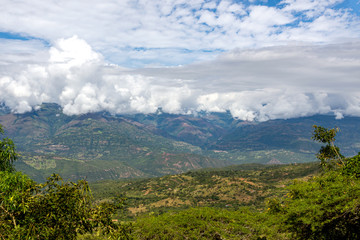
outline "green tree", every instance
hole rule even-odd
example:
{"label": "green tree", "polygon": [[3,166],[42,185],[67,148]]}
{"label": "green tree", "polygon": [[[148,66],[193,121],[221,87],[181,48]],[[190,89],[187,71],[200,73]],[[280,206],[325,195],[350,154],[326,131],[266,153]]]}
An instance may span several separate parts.
{"label": "green tree", "polygon": [[313,125],[314,130],[312,138],[312,139],[318,142],[325,143],[326,145],[321,147],[317,155],[316,156],[320,161],[320,163],[323,167],[327,169],[331,169],[338,165],[344,166],[344,156],[340,154],[340,149],[334,144],[335,140],[336,134],[339,130],[339,128],[336,128],[328,129],[321,126]]}
{"label": "green tree", "polygon": [[82,179],[76,183],[63,181],[60,176],[54,174],[43,184],[38,184],[30,179],[25,175],[19,172],[0,172],[0,239],[76,239],[77,236],[87,233],[96,233],[119,239],[126,238],[127,233],[124,229],[124,225],[114,222],[112,218],[117,209],[122,208],[122,200],[98,204],[94,204],[88,183]]}
{"label": "green tree", "polygon": [[321,127],[315,126],[313,140],[328,144],[324,147],[321,147],[318,156],[326,170],[320,175],[306,181],[297,181],[289,187],[287,197],[279,199],[272,200],[268,202],[268,214],[277,216],[281,220],[282,230],[292,232],[292,239],[360,239],[360,179],[356,176],[359,176],[359,155],[351,158],[344,158],[340,153],[339,149],[334,144],[336,134],[339,129],[328,129]]}
{"label": "green tree", "polygon": [[324,175],[316,177],[308,181],[300,181],[295,183],[289,187],[288,197],[282,200],[282,209],[279,213],[283,219],[284,229],[288,230],[293,233],[293,239],[360,239],[360,230],[360,184],[359,180],[355,180],[341,174],[337,171],[327,171]]}
{"label": "green tree", "polygon": [[349,176],[353,178],[360,178],[360,152],[359,154],[353,157],[349,158],[348,157],[345,161],[345,166],[341,169],[343,174]]}
{"label": "green tree", "polygon": [[[12,140],[8,138],[4,138],[0,140],[0,171],[7,171],[12,172],[15,170],[13,166],[13,163],[16,159],[17,161],[17,154],[15,148],[15,146]],[[0,126],[0,135],[4,135],[4,131],[1,125]]]}
{"label": "green tree", "polygon": [[[99,204],[95,204],[87,181],[81,180],[76,183],[64,181],[59,175],[54,174],[48,178],[45,183],[39,184],[32,180],[26,175],[20,172],[16,172],[13,166],[13,162],[16,158],[15,146],[11,140],[6,138],[0,141],[1,145],[0,165],[1,169],[0,174],[0,239],[75,239],[80,235],[87,233],[91,234],[95,232],[101,235],[105,235],[110,239],[126,239],[128,230],[124,225],[113,221],[112,217],[118,209],[123,208],[123,199],[114,199],[114,201],[106,202]],[[3,133],[2,127],[0,132]]]}

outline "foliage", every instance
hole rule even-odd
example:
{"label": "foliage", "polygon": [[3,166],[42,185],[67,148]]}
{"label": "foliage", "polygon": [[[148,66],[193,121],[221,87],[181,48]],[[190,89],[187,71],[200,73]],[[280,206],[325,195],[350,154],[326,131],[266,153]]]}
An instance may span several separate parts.
{"label": "foliage", "polygon": [[[25,213],[29,210],[30,206],[33,201],[33,196],[36,191],[36,183],[34,182],[25,175],[19,172],[12,173],[3,171],[0,171],[0,239],[10,239],[20,235],[22,228],[22,223],[25,219]],[[28,226],[30,232],[33,227]]]}
{"label": "foliage", "polygon": [[232,211],[224,209],[210,208],[193,208],[177,212],[170,212],[157,216],[149,216],[140,218],[135,222],[133,236],[136,239],[258,239],[266,234],[271,239],[285,239],[286,234],[281,234],[266,226],[266,216],[263,214],[248,208],[242,208],[237,211]]}
{"label": "foliage", "polygon": [[325,170],[322,174],[307,181],[295,181],[294,184],[289,186],[287,197],[281,199],[277,198],[268,201],[268,214],[272,216],[276,216],[281,219],[280,224],[284,231],[292,232],[292,239],[360,239],[360,181],[359,177],[360,171],[359,155],[354,157],[345,159],[339,152],[338,148],[334,144],[337,129],[327,129],[315,126],[313,139],[328,144],[321,148],[318,157]]}
{"label": "foliage", "polygon": [[171,210],[178,209],[185,209],[191,207],[215,207],[231,209],[237,209],[242,206],[254,206],[261,209],[264,205],[264,199],[272,196],[281,194],[285,185],[290,185],[293,179],[312,176],[319,171],[318,165],[314,163],[307,164],[287,165],[275,165],[247,164],[216,169],[205,169],[177,175],[171,175],[158,178],[132,180],[112,181],[108,180],[90,184],[96,200],[103,200],[119,194],[124,194],[127,198],[127,206],[128,212],[122,214],[122,217],[133,218],[143,213],[153,212],[157,214]]}
{"label": "foliage", "polygon": [[102,234],[121,235],[121,225],[112,221],[112,216],[117,209],[122,207],[122,202],[112,203],[93,204],[89,187],[86,181],[80,181],[76,183],[70,182],[64,182],[59,176],[55,174],[48,178],[47,182],[43,184],[37,184],[26,176],[19,172],[12,173],[6,172],[0,172],[0,208],[1,218],[0,230],[2,239],[75,239],[78,234],[100,230]]}
{"label": "foliage", "polygon": [[314,128],[314,132],[312,138],[314,140],[322,143],[326,143],[326,145],[321,147],[321,148],[316,156],[322,162],[320,163],[324,168],[331,169],[337,166],[338,165],[344,165],[343,158],[345,157],[340,154],[340,149],[336,146],[334,145],[336,133],[339,131],[339,128],[335,128],[329,129],[319,126],[314,125],[313,128]]}
{"label": "foliage", "polygon": [[343,176],[339,172],[331,171],[305,182],[297,182],[289,187],[289,193],[282,203],[280,201],[276,204],[269,205],[269,213],[278,215],[283,221],[284,230],[287,230],[293,233],[293,237],[297,239],[359,239],[360,217],[360,181],[352,179],[347,176]]}
{"label": "foliage", "polygon": [[80,181],[76,183],[70,182],[64,182],[59,176],[55,174],[48,178],[47,182],[43,184],[38,184],[30,179],[25,175],[19,172],[12,173],[6,172],[0,172],[0,222],[0,236],[4,239],[75,239],[77,235],[100,230],[101,234],[109,234],[113,236],[117,235],[122,236],[121,225],[112,221],[112,216],[117,209],[122,207],[122,202],[112,203],[104,203],[97,205],[93,205],[89,187],[86,181]]}
{"label": "foliage", "polygon": [[345,161],[345,165],[342,169],[342,173],[351,177],[359,179],[360,177],[360,152],[359,154],[353,157],[349,158],[348,157]]}
{"label": "foliage", "polygon": [[[81,180],[76,183],[72,182],[66,182],[58,175],[54,174],[49,177],[45,183],[39,184],[20,172],[14,172],[13,162],[16,158],[15,146],[10,139],[0,141],[1,150],[0,163],[0,239],[74,239],[80,234],[96,232],[107,236],[111,238],[121,239],[127,236],[127,232],[124,231],[124,225],[113,222],[112,217],[117,210],[123,208],[123,199],[116,198],[111,201],[94,204],[89,186],[87,181]],[[3,131],[0,124],[0,133],[3,133]]]}
{"label": "foliage", "polygon": [[[11,172],[15,170],[13,166],[13,162],[16,161],[17,157],[17,154],[15,150],[15,146],[12,140],[8,138],[2,138],[4,139],[0,140],[0,171],[7,171]],[[0,124],[0,135],[4,134],[4,132],[2,127]]]}
{"label": "foliage", "polygon": [[[158,178],[116,182],[110,181],[93,184],[97,205],[92,197],[88,183],[82,180],[76,183],[63,181],[58,175],[52,175],[44,184],[38,184],[22,173],[7,171],[0,171],[0,239],[140,239],[299,239],[360,239],[360,154],[350,158],[343,158],[338,147],[334,145],[337,130],[314,126],[313,140],[324,143],[317,156],[325,170],[321,174],[317,173],[319,166],[314,164],[285,165],[279,166],[249,165],[236,166],[220,169],[208,169]],[[113,221],[114,213],[120,209],[124,210],[123,198],[114,196],[123,194],[128,197],[129,209],[145,210],[131,225]],[[268,196],[266,210],[261,202]],[[289,185],[294,178],[302,178],[295,181]],[[246,204],[254,207],[244,207]]]}

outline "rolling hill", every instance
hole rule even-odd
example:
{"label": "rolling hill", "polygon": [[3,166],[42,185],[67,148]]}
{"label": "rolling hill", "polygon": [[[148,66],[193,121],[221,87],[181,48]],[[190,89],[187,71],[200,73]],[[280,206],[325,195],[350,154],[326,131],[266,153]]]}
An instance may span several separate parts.
{"label": "rolling hill", "polygon": [[116,196],[122,196],[126,197],[126,206],[127,212],[122,214],[122,218],[131,218],[152,212],[158,214],[172,210],[180,210],[195,207],[216,207],[236,210],[243,206],[251,206],[260,209],[264,208],[265,203],[264,199],[276,196],[284,195],[285,187],[289,185],[296,179],[306,179],[316,175],[320,172],[320,166],[316,163],[307,163],[303,164],[277,165],[249,164],[244,164],[228,167],[221,168],[196,170],[181,174],[174,175],[170,175],[154,178],[131,180],[110,180],[100,181],[90,184],[96,201],[107,201]]}

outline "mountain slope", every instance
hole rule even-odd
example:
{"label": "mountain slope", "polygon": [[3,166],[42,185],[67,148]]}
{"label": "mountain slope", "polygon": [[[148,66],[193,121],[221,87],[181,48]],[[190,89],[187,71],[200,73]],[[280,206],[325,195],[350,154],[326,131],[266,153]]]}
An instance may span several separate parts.
{"label": "mountain slope", "polygon": [[229,113],[200,113],[196,116],[184,115],[173,115],[160,112],[153,114],[122,115],[114,116],[105,112],[93,113],[76,116],[68,116],[63,114],[61,108],[55,104],[43,104],[39,109],[23,114],[12,114],[2,108],[0,116],[0,124],[4,125],[7,136],[12,138],[21,154],[23,163],[18,165],[18,169],[30,174],[34,178],[43,180],[47,176],[53,172],[57,172],[73,180],[85,177],[89,180],[112,179],[134,177],[146,177],[180,173],[194,169],[210,167],[219,167],[242,163],[268,163],[273,164],[315,161],[314,153],[318,151],[320,145],[311,140],[313,124],[328,127],[341,127],[337,139],[337,144],[347,156],[356,154],[360,146],[360,137],[357,133],[360,129],[360,118],[352,117],[347,117],[341,120],[336,120],[331,116],[319,116],[307,117],[285,120],[273,120],[265,122],[249,122],[233,119]]}
{"label": "mountain slope", "polygon": [[[63,115],[57,105],[47,104],[39,110],[24,114],[9,114],[0,116],[0,121],[7,131],[7,135],[13,139],[22,155],[22,159],[28,166],[23,165],[19,165],[19,170],[29,171],[29,166],[36,169],[36,174],[44,177],[51,172],[57,172],[73,180],[86,177],[90,181],[94,180],[130,177],[144,177],[178,173],[194,169],[206,167],[219,167],[229,165],[229,161],[220,160],[200,155],[202,149],[187,143],[173,140],[157,135],[150,131],[142,124],[120,117],[114,117],[104,113],[96,113],[77,116],[69,116]],[[37,180],[42,178],[38,175]]]}

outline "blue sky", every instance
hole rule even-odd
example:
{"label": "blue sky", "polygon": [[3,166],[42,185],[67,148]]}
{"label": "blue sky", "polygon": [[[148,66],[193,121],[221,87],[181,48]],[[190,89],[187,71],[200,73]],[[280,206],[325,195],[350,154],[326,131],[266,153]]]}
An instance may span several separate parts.
{"label": "blue sky", "polygon": [[359,29],[356,25],[359,21],[359,2],[355,0],[292,0],[224,1],[186,1],[182,0],[156,1],[123,1],[119,4],[115,1],[77,1],[73,3],[69,1],[46,1],[38,0],[33,2],[23,1],[9,1],[2,3],[3,13],[0,19],[0,38],[16,40],[37,40],[42,42],[46,47],[50,47],[58,39],[71,37],[75,35],[84,40],[103,55],[108,62],[134,68],[155,65],[172,66],[215,58],[219,53],[237,48],[248,48],[279,45],[283,45],[290,42],[319,43],[329,43],[340,40],[337,38],[359,38]]}
{"label": "blue sky", "polygon": [[[66,0],[1,1],[2,11],[0,18],[0,94],[5,102],[17,112],[28,111],[45,101],[57,102],[63,106],[65,112],[72,114],[103,110],[120,113],[129,112],[152,112],[161,107],[171,113],[188,113],[200,110],[211,111],[221,111],[230,110],[236,117],[249,120],[262,120],[294,117],[322,113],[334,113],[339,119],[344,115],[360,115],[358,92],[359,74],[360,4],[358,0],[246,0],[242,1],[222,0],[211,1],[195,0],[191,1],[179,0],[156,1],[152,0],[122,1],[109,0],[105,1],[87,0],[70,1]],[[350,90],[355,93],[343,96],[342,92]],[[334,99],[338,99],[343,104],[338,104]],[[340,77],[343,84],[338,84]]]}

